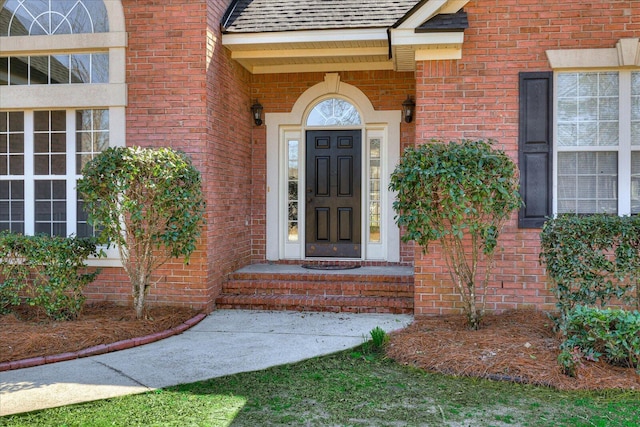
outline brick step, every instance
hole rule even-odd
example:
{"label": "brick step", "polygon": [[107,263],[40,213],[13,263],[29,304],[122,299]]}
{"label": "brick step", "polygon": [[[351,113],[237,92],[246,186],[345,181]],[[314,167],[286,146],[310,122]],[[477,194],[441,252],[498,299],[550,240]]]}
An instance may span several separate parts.
{"label": "brick step", "polygon": [[267,310],[280,310],[330,312],[372,313],[413,314],[413,298],[365,297],[325,296],[270,295],[239,295],[221,294],[216,301],[216,308],[221,309],[244,309]]}
{"label": "brick step", "polygon": [[313,271],[296,267],[266,267],[254,266],[231,274],[227,282],[223,284],[222,291],[215,303],[218,308],[346,312],[393,313],[413,313],[414,283],[413,274],[399,273],[397,269],[373,268],[366,268],[344,271]]}
{"label": "brick step", "polygon": [[362,282],[339,282],[272,280],[229,280],[223,287],[222,292],[226,294],[253,295],[295,295],[318,296],[356,296],[379,297],[413,297],[413,283]]}

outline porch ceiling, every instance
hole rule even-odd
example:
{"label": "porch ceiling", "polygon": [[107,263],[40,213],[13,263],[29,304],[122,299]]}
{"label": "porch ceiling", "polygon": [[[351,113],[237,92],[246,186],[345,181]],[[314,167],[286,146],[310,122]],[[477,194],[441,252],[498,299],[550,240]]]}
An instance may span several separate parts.
{"label": "porch ceiling", "polygon": [[[254,74],[302,72],[322,72],[364,70],[381,70],[414,71],[416,60],[443,59],[460,59],[466,24],[466,15],[457,14],[468,0],[424,0],[420,2],[405,2],[406,15],[396,14],[390,22],[374,21],[368,26],[353,26],[353,22],[344,23],[335,21],[319,23],[316,17],[297,18],[298,23],[290,21],[279,30],[268,22],[257,24],[256,19],[268,19],[270,15],[264,11],[251,10],[261,3],[259,2],[245,4],[243,13],[229,27],[223,26],[222,44],[231,51],[231,57]],[[240,26],[241,18],[251,17],[253,13],[255,19]],[[438,17],[443,15],[456,16],[456,18],[443,21]],[[437,20],[438,26],[424,26],[433,19]],[[276,0],[276,3],[288,4],[289,0]],[[305,9],[302,13],[312,13]]]}

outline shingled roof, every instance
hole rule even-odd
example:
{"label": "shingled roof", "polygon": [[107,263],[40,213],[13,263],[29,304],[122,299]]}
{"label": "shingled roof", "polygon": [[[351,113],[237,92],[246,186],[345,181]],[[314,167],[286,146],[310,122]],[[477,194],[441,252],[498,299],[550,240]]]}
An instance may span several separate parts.
{"label": "shingled roof", "polygon": [[368,28],[380,28],[391,27],[408,13],[421,1],[417,0],[237,0],[230,7],[222,23],[223,28],[226,32],[239,33],[252,33],[282,31]]}

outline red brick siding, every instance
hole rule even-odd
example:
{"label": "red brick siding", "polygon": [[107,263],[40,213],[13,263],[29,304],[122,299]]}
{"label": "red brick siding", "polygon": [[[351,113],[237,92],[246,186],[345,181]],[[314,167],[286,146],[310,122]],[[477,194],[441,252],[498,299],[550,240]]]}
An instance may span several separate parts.
{"label": "red brick siding", "polygon": [[[359,72],[339,72],[341,81],[350,84],[361,90],[369,98],[375,110],[399,110],[408,94],[415,95],[415,77],[413,73],[401,73],[390,71],[361,71]],[[252,99],[260,101],[265,111],[271,113],[290,112],[297,99],[309,88],[323,81],[325,73],[303,73],[301,74],[282,74],[254,75],[252,81]],[[252,215],[252,262],[257,263],[266,261],[266,127],[254,127],[253,138],[253,179],[252,192],[253,196]],[[410,145],[414,139],[414,124],[402,123],[401,128],[401,148]],[[413,263],[414,253],[413,244],[401,244],[401,262],[407,264]]]}
{"label": "red brick siding", "polygon": [[230,53],[221,43],[220,21],[230,1],[208,0],[208,31],[212,34],[208,39],[212,58],[206,69],[207,91],[207,179],[205,183],[205,189],[208,199],[207,264],[208,282],[211,287],[209,295],[214,297],[218,295],[227,274],[249,263],[251,254],[251,204],[252,152],[251,129],[252,121],[250,111],[250,73],[230,58]]}
{"label": "red brick siding", "polygon": [[[522,71],[550,71],[545,51],[549,49],[612,48],[620,38],[637,37],[640,29],[640,1],[613,2],[609,1],[495,0],[476,0],[464,7],[468,14],[470,27],[466,30],[461,60],[424,62],[417,63],[416,82],[417,104],[416,143],[424,143],[434,138],[446,140],[494,138],[508,154],[517,160],[518,112],[518,73]],[[544,309],[553,309],[554,300],[549,292],[545,272],[538,262],[539,246],[539,230],[519,230],[515,213],[500,238],[505,251],[499,252],[487,299],[487,308],[494,310],[532,306]],[[453,289],[437,248],[432,247],[426,256],[416,247],[416,314],[438,314],[459,310],[460,298]]]}
{"label": "red brick siding", "polygon": [[[207,203],[207,221],[197,250],[187,266],[180,259],[170,262],[157,272],[158,283],[152,288],[149,298],[150,303],[187,305],[210,310],[227,273],[249,262],[250,236],[247,225],[250,215],[250,157],[249,74],[230,59],[227,50],[222,47],[219,22],[230,0],[199,0],[141,1],[124,0],[123,5],[129,41],[126,58],[126,75],[128,87],[127,124],[127,144],[148,147],[169,146],[187,152],[202,174]],[[110,300],[123,303],[131,300],[131,293],[126,276],[121,268],[106,268],[95,283],[86,290],[90,300]]]}

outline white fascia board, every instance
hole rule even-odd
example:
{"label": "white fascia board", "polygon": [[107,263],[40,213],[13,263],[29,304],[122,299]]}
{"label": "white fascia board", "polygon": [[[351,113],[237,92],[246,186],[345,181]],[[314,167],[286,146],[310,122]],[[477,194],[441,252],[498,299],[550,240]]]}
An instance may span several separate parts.
{"label": "white fascia board", "polygon": [[302,64],[268,65],[261,66],[257,65],[247,68],[253,74],[266,74],[289,73],[316,72],[360,71],[365,70],[394,70],[393,61],[385,61],[383,62],[357,62]]}
{"label": "white fascia board", "polygon": [[430,0],[398,26],[398,28],[408,28],[413,30],[421,25],[426,21],[439,13],[456,13],[466,5],[470,0]]}
{"label": "white fascia board", "polygon": [[419,49],[415,51],[415,60],[418,61],[445,60],[456,60],[462,58],[462,52],[461,47],[456,48],[452,48],[432,49]]}
{"label": "white fascia board", "polygon": [[232,51],[231,57],[236,60],[247,59],[291,58],[300,58],[339,57],[344,56],[348,57],[388,55],[388,49],[385,45],[378,47],[364,47],[342,48],[319,48],[315,49],[311,48],[299,49],[258,50],[244,50]]}
{"label": "white fascia board", "polygon": [[463,43],[464,39],[464,32],[447,32],[425,33],[417,33],[412,29],[392,29],[391,34],[392,46],[415,46],[442,45],[458,45]]}
{"label": "white fascia board", "polygon": [[287,43],[311,43],[334,42],[357,41],[387,41],[387,33],[386,28],[372,28],[370,29],[348,29],[334,30],[300,31],[270,32],[264,33],[235,33],[222,35],[222,44],[233,51],[233,46],[269,45]]}

